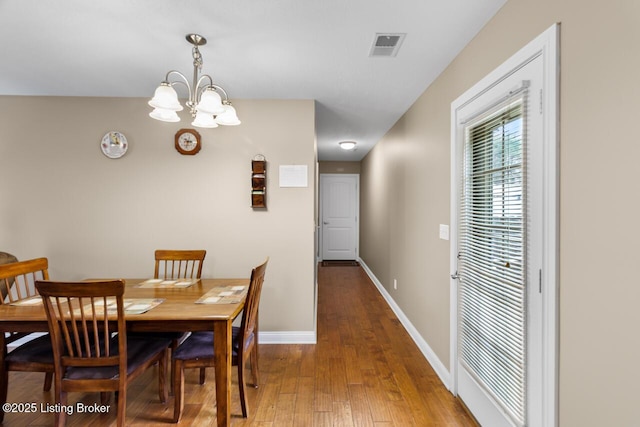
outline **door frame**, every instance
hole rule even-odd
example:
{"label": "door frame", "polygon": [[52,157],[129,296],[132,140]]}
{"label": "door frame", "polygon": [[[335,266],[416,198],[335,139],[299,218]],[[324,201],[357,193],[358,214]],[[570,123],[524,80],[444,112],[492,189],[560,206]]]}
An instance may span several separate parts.
{"label": "door frame", "polygon": [[543,256],[541,277],[542,303],[542,340],[543,344],[542,369],[542,425],[553,427],[558,425],[558,284],[559,280],[558,261],[559,236],[558,232],[559,216],[558,190],[559,178],[558,150],[559,130],[559,24],[554,24],[549,28],[454,101],[451,106],[451,159],[450,220],[451,224],[450,265],[450,383],[452,393],[457,396],[458,330],[458,282],[454,277],[457,267],[458,241],[458,194],[460,182],[458,161],[461,154],[458,148],[458,141],[461,137],[458,124],[457,110],[475,99],[528,62],[531,58],[542,55],[543,59],[544,87],[542,95],[543,127],[543,240],[542,244]]}
{"label": "door frame", "polygon": [[323,238],[324,234],[323,213],[323,207],[322,203],[324,191],[324,179],[328,176],[337,176],[335,175],[354,177],[356,181],[355,201],[356,217],[355,244],[355,257],[357,261],[359,258],[359,239],[360,217],[360,206],[359,202],[360,198],[360,174],[346,174],[322,173],[319,176],[319,196],[319,230],[317,254],[317,261],[323,261]]}

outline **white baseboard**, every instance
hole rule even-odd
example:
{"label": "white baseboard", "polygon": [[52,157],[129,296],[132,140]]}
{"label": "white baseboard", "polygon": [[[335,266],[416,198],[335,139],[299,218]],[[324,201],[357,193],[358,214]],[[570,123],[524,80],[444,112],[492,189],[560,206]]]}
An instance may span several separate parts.
{"label": "white baseboard", "polygon": [[396,303],[388,292],[362,259],[358,259],[361,265],[388,304],[423,354],[447,389],[451,391],[451,373],[437,356],[400,308]]}
{"label": "white baseboard", "polygon": [[317,342],[316,331],[284,331],[282,332],[259,332],[259,344],[316,344]]}
{"label": "white baseboard", "polygon": [[[284,332],[259,332],[259,340],[260,344],[317,344],[316,333],[313,331],[286,331]],[[12,350],[18,346],[45,334],[44,332],[42,333],[35,333],[7,345],[8,351]]]}

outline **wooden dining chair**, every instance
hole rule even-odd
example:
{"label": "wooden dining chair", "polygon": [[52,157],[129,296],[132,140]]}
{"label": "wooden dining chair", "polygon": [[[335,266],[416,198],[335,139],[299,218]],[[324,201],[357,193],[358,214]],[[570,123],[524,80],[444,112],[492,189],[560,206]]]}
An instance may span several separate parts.
{"label": "wooden dining chair", "polygon": [[[55,373],[54,378],[55,404],[67,405],[67,393],[73,392],[99,391],[103,398],[113,391],[117,392],[117,426],[124,426],[127,390],[129,383],[154,364],[159,364],[159,397],[161,402],[167,402],[167,393],[165,381],[167,352],[170,344],[169,340],[133,338],[127,336],[123,299],[125,284],[123,280],[107,280],[107,281],[73,282],[36,281],[36,288],[42,297],[48,321],[54,356]],[[66,411],[57,411],[56,416],[56,426],[64,426],[66,422]],[[114,310],[107,310],[107,306],[113,307],[113,301],[115,305]]]}
{"label": "wooden dining chair", "polygon": [[[204,260],[206,256],[206,250],[172,250],[160,249],[155,251],[155,262],[154,279],[200,279],[201,277]],[[172,340],[171,349],[171,354],[176,349],[181,341],[186,338],[189,331],[183,332],[162,332],[144,333],[149,337],[155,336],[163,339],[168,338]],[[171,378],[173,378],[174,364],[172,360],[171,365]],[[173,393],[173,386],[171,390]]]}
{"label": "wooden dining chair", "polygon": [[[8,389],[9,371],[45,372],[43,391],[48,391],[51,387],[54,368],[53,352],[49,335],[41,336],[19,345],[16,341],[29,335],[28,333],[13,332],[5,334],[0,332],[0,404],[6,403]],[[37,296],[35,282],[40,279],[49,280],[47,257],[28,260],[9,263],[0,265],[0,292],[2,296],[0,304],[13,304],[24,302],[29,298]],[[8,347],[11,343],[17,347],[8,353]],[[4,418],[4,407],[0,413],[0,423]]]}
{"label": "wooden dining chair", "polygon": [[[260,297],[268,260],[252,270],[240,327],[232,327],[232,364],[238,367],[238,377],[239,391],[243,417],[248,417],[248,407],[247,396],[245,392],[245,362],[250,359],[251,370],[254,387],[258,387],[259,380],[258,361],[258,311]],[[205,331],[199,331],[191,334],[177,349],[173,354],[174,366],[174,374],[173,383],[175,400],[174,401],[174,422],[179,422],[184,406],[184,370],[190,368],[203,368],[215,366],[213,339],[213,332]],[[201,385],[203,379],[201,375]]]}
{"label": "wooden dining chair", "polygon": [[155,267],[154,278],[171,279],[181,279],[186,278],[193,279],[197,279],[201,278],[203,264],[206,254],[206,250],[155,250]]}

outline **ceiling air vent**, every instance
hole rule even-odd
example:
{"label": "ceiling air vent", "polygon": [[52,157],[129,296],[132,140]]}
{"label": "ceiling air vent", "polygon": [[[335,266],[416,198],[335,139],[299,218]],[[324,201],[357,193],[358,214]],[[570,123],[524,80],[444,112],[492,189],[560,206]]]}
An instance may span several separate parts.
{"label": "ceiling air vent", "polygon": [[395,57],[407,33],[376,33],[374,39],[369,56],[374,57]]}

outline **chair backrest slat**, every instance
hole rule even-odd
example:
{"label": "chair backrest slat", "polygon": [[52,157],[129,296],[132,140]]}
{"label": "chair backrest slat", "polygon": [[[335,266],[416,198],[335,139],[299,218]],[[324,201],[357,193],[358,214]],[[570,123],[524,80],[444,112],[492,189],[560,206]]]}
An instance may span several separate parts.
{"label": "chair backrest slat", "polygon": [[197,279],[201,278],[203,264],[206,254],[206,250],[155,250],[155,265],[154,278],[171,279],[182,279],[186,278],[193,279]]}
{"label": "chair backrest slat", "polygon": [[49,280],[48,267],[48,262],[47,258],[37,258],[35,259],[0,265],[0,291],[1,295],[0,304],[7,303],[14,303],[33,296],[38,295],[35,286],[35,280]]}

